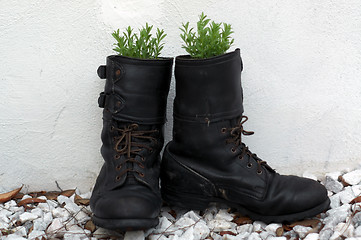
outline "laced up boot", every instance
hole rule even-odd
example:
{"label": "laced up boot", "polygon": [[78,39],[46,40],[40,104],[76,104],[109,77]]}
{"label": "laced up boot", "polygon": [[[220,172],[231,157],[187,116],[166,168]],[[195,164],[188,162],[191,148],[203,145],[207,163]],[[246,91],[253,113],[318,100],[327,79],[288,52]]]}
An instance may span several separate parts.
{"label": "laced up boot", "polygon": [[237,209],[241,214],[249,216],[254,220],[260,220],[266,222],[289,222],[314,216],[328,208],[330,203],[325,187],[316,181],[295,176],[287,176],[278,174],[264,161],[251,152],[242,141],[242,135],[250,135],[254,133],[243,129],[243,124],[249,119],[243,115],[243,99],[241,81],[242,62],[240,56],[240,49],[233,52],[211,58],[196,61],[188,56],[180,56],[176,58],[175,72],[176,82],[176,96],[174,102],[174,115],[173,140],[165,146],[161,169],[161,185],[162,197],[168,204],[179,207],[196,210],[203,210],[212,202],[220,202]]}
{"label": "laced up boot", "polygon": [[96,182],[90,201],[90,205],[93,212],[93,220],[96,225],[109,229],[127,230],[146,229],[157,225],[162,201],[159,188],[160,154],[164,142],[163,135],[163,128],[166,118],[166,105],[172,71],[173,59],[163,58],[155,60],[143,60],[119,56],[108,56],[106,65],[98,68],[99,78],[106,79],[105,88],[98,100],[99,106],[103,108],[103,128],[101,136],[102,142],[101,153],[105,161]]}

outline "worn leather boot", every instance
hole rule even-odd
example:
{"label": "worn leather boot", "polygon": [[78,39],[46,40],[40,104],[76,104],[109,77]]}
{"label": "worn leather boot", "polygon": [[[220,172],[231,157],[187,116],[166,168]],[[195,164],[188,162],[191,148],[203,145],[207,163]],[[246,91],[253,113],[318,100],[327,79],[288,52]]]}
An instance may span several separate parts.
{"label": "worn leather boot", "polygon": [[233,52],[207,59],[199,60],[192,59],[188,56],[180,56],[176,58],[175,74],[176,80],[176,96],[174,102],[174,115],[173,140],[165,147],[161,170],[161,189],[163,199],[171,205],[188,209],[201,210],[206,209],[210,202],[221,202],[237,209],[241,213],[250,217],[254,220],[260,220],[266,222],[289,222],[314,216],[328,208],[330,203],[325,187],[316,181],[295,176],[284,176],[277,173],[255,154],[251,152],[241,140],[242,135],[250,135],[254,133],[243,129],[243,125],[248,119],[243,115],[241,78],[242,64],[239,48]]}
{"label": "worn leather boot", "polygon": [[101,79],[106,78],[105,89],[100,95],[98,102],[100,107],[104,108],[103,113],[103,128],[101,136],[102,142],[101,153],[105,161],[96,182],[90,201],[90,205],[93,212],[93,220],[95,224],[103,228],[124,230],[146,229],[157,225],[162,201],[159,188],[160,154],[164,142],[163,135],[163,128],[166,118],[166,105],[172,71],[173,59],[163,58],[155,60],[143,60],[119,56],[108,56],[106,66],[100,66],[97,73]]}

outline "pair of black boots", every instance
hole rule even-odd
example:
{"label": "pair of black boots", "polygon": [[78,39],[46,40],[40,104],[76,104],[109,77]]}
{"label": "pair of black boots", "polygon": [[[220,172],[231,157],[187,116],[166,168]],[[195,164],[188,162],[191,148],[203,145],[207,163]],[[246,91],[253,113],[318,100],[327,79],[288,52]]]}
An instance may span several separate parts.
{"label": "pair of black boots", "polygon": [[[163,127],[166,120],[166,106],[172,71],[173,58],[142,60],[119,56],[108,56],[106,66],[100,66],[97,73],[101,78],[106,79],[105,90],[99,97],[99,106],[103,108],[102,155],[105,161],[95,185],[90,202],[94,214],[93,220],[96,225],[110,229],[129,230],[146,229],[157,225],[162,199],[170,205],[195,210],[203,210],[212,202],[223,202],[255,220],[267,222],[288,222],[314,216],[328,208],[330,202],[325,188],[316,181],[300,177],[279,175],[261,159],[251,152],[241,140],[242,135],[250,135],[254,133],[243,129],[243,123],[248,120],[243,114],[243,96],[241,84],[242,63],[239,48],[233,52],[207,59],[195,60],[187,56],[179,56],[175,60],[176,95],[173,109],[174,113],[173,140],[166,145],[161,162],[160,153],[164,144]],[[161,181],[161,189],[159,189],[159,177]]]}

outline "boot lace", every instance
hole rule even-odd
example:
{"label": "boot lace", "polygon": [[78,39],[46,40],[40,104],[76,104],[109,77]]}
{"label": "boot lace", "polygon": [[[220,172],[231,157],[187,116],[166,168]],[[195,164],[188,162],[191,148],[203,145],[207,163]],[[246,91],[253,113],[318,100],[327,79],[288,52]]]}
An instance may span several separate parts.
{"label": "boot lace", "polygon": [[245,155],[249,155],[247,167],[251,168],[253,164],[252,165],[251,159],[254,159],[257,163],[257,172],[258,174],[262,174],[262,166],[268,166],[266,161],[261,160],[256,154],[252,153],[244,143],[242,143],[242,135],[249,136],[249,135],[253,135],[255,133],[252,131],[248,131],[244,130],[243,125],[248,119],[248,117],[247,116],[243,116],[239,118],[239,123],[240,124],[235,127],[231,128],[223,128],[221,132],[225,132],[229,131],[231,136],[231,138],[227,139],[226,142],[228,144],[232,143],[234,146],[231,150],[232,152],[236,152],[236,150],[240,145],[242,148],[242,150],[239,156],[239,159],[243,159]]}
{"label": "boot lace", "polygon": [[[111,127],[111,131],[115,131],[119,132],[119,136],[115,136],[114,139],[115,142],[114,149],[117,153],[115,156],[115,159],[119,159],[123,155],[127,156],[126,157],[125,161],[116,166],[116,170],[119,171],[123,165],[128,163],[133,163],[137,164],[140,168],[144,168],[145,157],[140,154],[140,153],[144,148],[149,150],[150,154],[153,152],[153,148],[148,145],[150,144],[146,142],[157,142],[157,138],[150,136],[152,134],[158,132],[158,130],[148,130],[138,131],[138,124],[131,124],[123,128]],[[140,177],[144,177],[144,173],[133,169],[134,168],[127,168],[121,172],[116,176],[116,181],[120,180],[122,175],[126,174],[128,172],[133,172],[137,173]],[[141,161],[137,160],[135,156],[140,156]],[[135,141],[136,139],[144,141],[139,142]]]}

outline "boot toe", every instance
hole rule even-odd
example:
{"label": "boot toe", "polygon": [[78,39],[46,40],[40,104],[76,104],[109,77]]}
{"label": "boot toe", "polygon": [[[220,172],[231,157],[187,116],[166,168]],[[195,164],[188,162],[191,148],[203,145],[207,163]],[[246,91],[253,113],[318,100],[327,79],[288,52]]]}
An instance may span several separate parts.
{"label": "boot toe", "polygon": [[287,176],[277,175],[274,182],[272,184],[273,186],[271,190],[269,195],[271,200],[273,199],[274,206],[272,214],[275,215],[284,215],[310,212],[310,215],[315,215],[327,209],[329,201],[326,188],[318,182],[310,179],[293,176]]}
{"label": "boot toe", "polygon": [[152,191],[146,187],[140,186],[125,186],[120,189],[112,191],[104,194],[98,199],[94,205],[93,211],[95,216],[99,218],[110,219],[147,219],[156,218],[160,212],[161,204],[161,198],[155,195]]}

